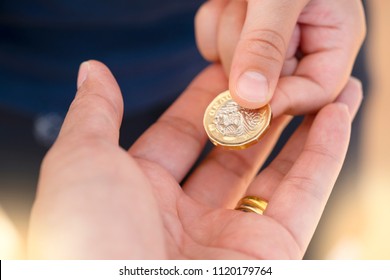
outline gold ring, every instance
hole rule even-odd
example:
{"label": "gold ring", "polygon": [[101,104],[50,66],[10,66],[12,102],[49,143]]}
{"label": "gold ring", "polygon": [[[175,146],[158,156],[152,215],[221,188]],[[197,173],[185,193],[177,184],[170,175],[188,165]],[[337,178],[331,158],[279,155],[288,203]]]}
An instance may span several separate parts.
{"label": "gold ring", "polygon": [[269,203],[265,200],[255,196],[246,196],[239,201],[235,209],[240,211],[247,212],[252,212],[261,215],[263,214],[268,204]]}

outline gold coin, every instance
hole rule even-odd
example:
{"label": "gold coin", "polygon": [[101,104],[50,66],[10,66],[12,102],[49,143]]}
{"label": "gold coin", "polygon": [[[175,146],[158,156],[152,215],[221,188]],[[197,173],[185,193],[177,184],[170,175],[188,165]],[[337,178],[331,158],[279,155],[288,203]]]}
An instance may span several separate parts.
{"label": "gold coin", "polygon": [[268,104],[258,109],[247,109],[242,107],[232,99],[229,91],[225,91],[220,94],[210,103],[205,112],[203,123],[204,123],[204,127],[209,138],[214,145],[229,149],[244,149],[258,142],[268,129],[272,118],[271,109]]}

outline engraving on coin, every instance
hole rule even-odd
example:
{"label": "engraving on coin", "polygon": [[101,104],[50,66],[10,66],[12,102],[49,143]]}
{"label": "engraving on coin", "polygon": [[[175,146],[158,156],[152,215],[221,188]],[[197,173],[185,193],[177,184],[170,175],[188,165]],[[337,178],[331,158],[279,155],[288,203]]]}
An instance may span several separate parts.
{"label": "engraving on coin", "polygon": [[257,142],[262,136],[268,128],[271,120],[271,112],[269,104],[259,109],[246,109],[237,104],[231,97],[229,91],[225,91],[216,97],[211,103],[206,110],[204,118],[204,127],[211,141],[216,145],[231,149],[243,149]]}
{"label": "engraving on coin", "polygon": [[254,131],[259,122],[263,120],[259,114],[254,110],[248,110],[241,108],[234,100],[229,100],[217,111],[213,122],[216,126],[216,129],[225,136],[244,136],[244,135]]}

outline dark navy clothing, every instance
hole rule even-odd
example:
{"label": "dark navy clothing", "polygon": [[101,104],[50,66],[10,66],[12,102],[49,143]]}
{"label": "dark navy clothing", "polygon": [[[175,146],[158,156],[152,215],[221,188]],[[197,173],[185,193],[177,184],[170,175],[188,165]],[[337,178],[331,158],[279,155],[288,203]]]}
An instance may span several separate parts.
{"label": "dark navy clothing", "polygon": [[195,47],[193,23],[195,12],[203,0],[168,0],[164,1],[146,0],[25,0],[0,0],[0,108],[4,107],[17,111],[35,114],[58,112],[63,116],[74,96],[78,66],[83,60],[94,59],[100,60],[109,66],[120,84],[124,97],[126,114],[136,114],[167,100],[172,101],[192,79],[206,64]]}

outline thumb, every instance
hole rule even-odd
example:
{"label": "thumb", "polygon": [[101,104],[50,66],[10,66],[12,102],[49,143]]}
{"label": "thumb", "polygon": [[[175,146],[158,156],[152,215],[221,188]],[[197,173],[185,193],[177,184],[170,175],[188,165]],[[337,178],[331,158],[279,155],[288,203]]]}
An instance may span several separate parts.
{"label": "thumb", "polygon": [[82,141],[85,139],[97,138],[106,140],[117,144],[119,136],[119,128],[121,123],[123,111],[123,102],[121,93],[118,84],[108,68],[103,64],[97,61],[90,60],[81,64],[79,70],[77,82],[77,92],[66,116],[59,135],[58,140],[69,140]]}
{"label": "thumb", "polygon": [[258,108],[268,103],[271,99],[279,78],[291,37],[299,15],[308,1],[303,0],[295,1],[284,1],[266,0],[262,1],[254,0],[248,0],[247,13],[245,21],[240,38],[234,53],[230,75],[229,84],[229,88],[234,99],[242,106],[248,108]]}

